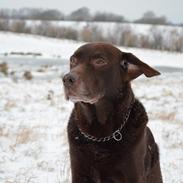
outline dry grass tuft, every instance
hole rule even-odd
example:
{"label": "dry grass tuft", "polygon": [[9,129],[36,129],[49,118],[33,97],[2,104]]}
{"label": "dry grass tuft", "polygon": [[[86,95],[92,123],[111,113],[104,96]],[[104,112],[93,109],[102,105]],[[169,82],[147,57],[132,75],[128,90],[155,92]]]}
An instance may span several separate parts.
{"label": "dry grass tuft", "polygon": [[7,63],[3,62],[4,63],[0,63],[0,72],[7,76],[8,74],[8,67]]}
{"label": "dry grass tuft", "polygon": [[25,71],[23,75],[23,77],[27,80],[32,80],[33,78],[33,76],[31,72],[29,71]]}
{"label": "dry grass tuft", "polygon": [[13,108],[17,106],[16,103],[16,101],[12,100],[8,100],[4,106],[4,110],[7,111],[9,111]]}
{"label": "dry grass tuft", "polygon": [[25,129],[21,130],[17,135],[16,142],[16,144],[25,144],[29,142],[31,140],[32,132],[30,129]]}
{"label": "dry grass tuft", "polygon": [[38,133],[33,130],[34,129],[28,128],[22,128],[24,129],[20,129],[17,133],[16,138],[16,143],[13,145],[16,146],[20,144],[26,144],[30,142],[37,141],[38,139],[45,138],[46,136],[46,134]]}
{"label": "dry grass tuft", "polygon": [[9,135],[9,134],[8,130],[4,128],[0,128],[0,137],[8,137]]}
{"label": "dry grass tuft", "polygon": [[168,121],[166,120],[171,121],[175,120],[176,113],[174,112],[170,112],[172,113],[162,113],[157,115],[157,118],[163,120],[164,121]]}

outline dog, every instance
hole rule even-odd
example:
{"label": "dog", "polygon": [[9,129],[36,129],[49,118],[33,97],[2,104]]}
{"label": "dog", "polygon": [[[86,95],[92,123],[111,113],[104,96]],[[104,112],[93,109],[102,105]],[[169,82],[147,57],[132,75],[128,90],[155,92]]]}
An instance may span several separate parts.
{"label": "dog", "polygon": [[69,143],[71,165],[72,183],[162,183],[162,178],[159,159],[159,152],[158,147],[149,128],[147,126],[148,118],[145,109],[138,99],[136,99],[131,87],[130,82],[139,76],[143,74],[147,77],[152,77],[160,74],[158,71],[144,63],[131,53],[123,52],[114,46],[106,43],[89,43],[78,48],[70,58],[70,72],[64,75],[63,81],[66,99],[74,102],[74,107],[70,117],[67,130]]}

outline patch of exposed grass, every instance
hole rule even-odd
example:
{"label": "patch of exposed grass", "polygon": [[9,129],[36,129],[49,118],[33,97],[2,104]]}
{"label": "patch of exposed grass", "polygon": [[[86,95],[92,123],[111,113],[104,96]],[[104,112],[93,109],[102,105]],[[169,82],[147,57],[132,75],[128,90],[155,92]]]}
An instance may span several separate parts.
{"label": "patch of exposed grass", "polygon": [[31,72],[29,71],[25,71],[23,75],[24,79],[28,80],[32,80],[33,78],[33,76]]}
{"label": "patch of exposed grass", "polygon": [[8,74],[8,64],[4,62],[2,63],[0,63],[0,72],[7,76]]}

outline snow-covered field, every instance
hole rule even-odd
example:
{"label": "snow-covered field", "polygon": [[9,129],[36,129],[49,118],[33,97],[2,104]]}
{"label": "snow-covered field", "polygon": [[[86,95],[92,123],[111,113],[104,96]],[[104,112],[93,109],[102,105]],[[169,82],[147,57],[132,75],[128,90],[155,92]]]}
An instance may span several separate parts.
{"label": "snow-covered field", "polygon": [[[82,44],[65,40],[59,40],[37,36],[31,36],[0,32],[0,63],[7,62],[10,74],[6,76],[0,72],[0,183],[69,183],[70,177],[69,161],[66,128],[68,118],[73,105],[72,103],[65,101],[61,79],[61,77],[68,69],[68,65],[67,60],[74,50]],[[163,177],[165,183],[183,183],[183,112],[183,54],[179,54],[136,49],[122,48],[123,50],[132,52],[143,60],[151,65],[156,66],[162,71],[162,75],[158,77],[149,79],[142,77],[133,82],[133,87],[137,97],[143,102],[149,115],[150,120],[149,125],[153,132],[156,140],[160,147],[160,154]],[[33,80],[28,80],[24,79],[23,75],[26,70],[32,71]],[[39,53],[39,56],[34,55],[33,53]],[[174,70],[172,67],[180,68]]]}
{"label": "snow-covered field", "polygon": [[[21,56],[25,57],[45,58],[52,58],[57,59],[61,58],[64,59],[68,59],[71,54],[81,45],[84,43],[79,43],[74,41],[62,40],[51,38],[47,38],[40,36],[22,34],[18,34],[7,32],[0,32],[0,56]],[[125,51],[134,53],[135,55],[143,60],[147,63],[151,65],[160,66],[169,66],[174,67],[183,68],[183,53],[172,53],[156,51],[148,50],[133,48],[125,48],[121,47],[122,50]]]}

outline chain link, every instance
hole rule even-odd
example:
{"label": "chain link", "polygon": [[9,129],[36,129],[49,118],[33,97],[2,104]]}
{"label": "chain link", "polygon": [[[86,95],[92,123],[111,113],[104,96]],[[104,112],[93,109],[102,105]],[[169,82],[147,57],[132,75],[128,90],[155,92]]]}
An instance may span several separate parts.
{"label": "chain link", "polygon": [[130,115],[131,110],[133,106],[135,98],[131,103],[129,109],[124,118],[123,122],[120,127],[120,128],[113,132],[112,135],[104,137],[98,138],[96,137],[83,132],[82,132],[80,128],[79,129],[80,132],[85,138],[94,142],[106,142],[111,140],[112,139],[117,140],[115,141],[120,141],[122,140],[122,136],[121,131],[125,125]]}

